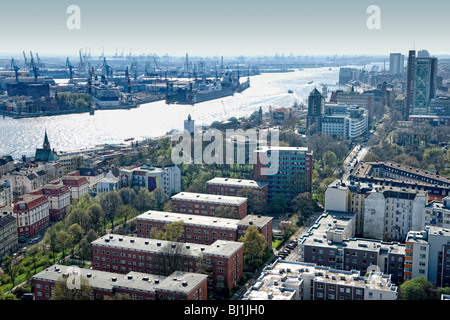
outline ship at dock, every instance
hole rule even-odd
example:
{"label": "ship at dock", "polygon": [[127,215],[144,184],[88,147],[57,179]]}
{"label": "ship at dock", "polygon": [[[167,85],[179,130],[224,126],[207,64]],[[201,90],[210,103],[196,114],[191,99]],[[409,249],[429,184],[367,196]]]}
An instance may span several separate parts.
{"label": "ship at dock", "polygon": [[222,78],[206,78],[190,80],[180,80],[171,82],[167,84],[166,104],[193,104],[225,97],[234,95],[236,93],[240,93],[250,87],[250,79],[248,76],[245,81],[241,81],[239,74],[233,71],[228,71],[224,73]]}

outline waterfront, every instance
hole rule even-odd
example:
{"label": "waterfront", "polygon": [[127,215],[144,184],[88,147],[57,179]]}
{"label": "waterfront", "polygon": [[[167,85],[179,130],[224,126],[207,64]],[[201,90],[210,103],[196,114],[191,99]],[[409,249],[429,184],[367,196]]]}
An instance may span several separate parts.
{"label": "waterfront", "polygon": [[[338,81],[339,73],[339,68],[317,68],[285,73],[267,73],[251,77],[251,86],[242,93],[238,93],[233,96],[191,105],[167,105],[164,101],[160,101],[144,104],[137,109],[125,110],[106,110],[96,111],[95,115],[83,114],[74,114],[36,118],[16,119],[5,117],[0,117],[0,155],[10,155],[14,158],[19,158],[23,155],[34,156],[35,149],[42,145],[45,130],[47,130],[52,148],[59,151],[88,148],[103,144],[121,143],[126,139],[132,137],[138,140],[160,136],[173,129],[179,129],[183,127],[183,122],[190,113],[197,125],[205,124],[209,125],[214,121],[228,120],[231,116],[236,118],[249,116],[261,106],[264,112],[268,111],[270,107],[291,107],[295,103],[305,102],[312,89],[316,87],[321,90],[320,83],[327,83],[331,88]],[[287,93],[291,89],[293,93]]]}

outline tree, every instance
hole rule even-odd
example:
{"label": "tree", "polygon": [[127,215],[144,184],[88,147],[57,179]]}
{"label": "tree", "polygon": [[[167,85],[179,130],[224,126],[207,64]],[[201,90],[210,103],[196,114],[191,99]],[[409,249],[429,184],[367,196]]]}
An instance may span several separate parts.
{"label": "tree", "polygon": [[100,226],[101,221],[105,219],[104,218],[105,215],[103,210],[99,203],[93,203],[88,207],[87,211],[91,219],[92,225],[93,228],[97,230]]}
{"label": "tree", "polygon": [[264,261],[265,254],[267,245],[266,240],[262,234],[258,230],[255,226],[250,226],[245,232],[243,236],[238,240],[244,244],[243,252],[244,260],[246,265],[249,269],[253,269],[259,267]]}
{"label": "tree", "polygon": [[179,240],[183,233],[184,232],[183,221],[181,220],[182,221],[177,221],[170,223],[166,225],[166,230],[163,237],[164,239],[169,241],[176,242]]}
{"label": "tree", "polygon": [[286,198],[284,194],[276,194],[269,203],[269,211],[272,213],[284,213],[288,208],[287,201],[286,203]]}
{"label": "tree", "polygon": [[169,198],[163,188],[162,188],[159,187],[152,191],[152,195],[153,194],[155,199],[156,205],[155,209],[158,210],[162,210],[164,206],[164,204]]}
{"label": "tree", "polygon": [[84,277],[80,275],[75,275],[76,276],[80,277],[77,286],[68,284],[68,281],[72,280],[71,277],[72,275],[68,275],[70,276],[60,278],[56,283],[52,295],[51,300],[72,300],[70,301],[79,300],[91,300],[93,292],[92,288],[90,285],[88,280]]}
{"label": "tree", "polygon": [[72,225],[77,224],[81,229],[86,231],[90,229],[92,225],[92,219],[87,209],[75,208],[69,213],[64,221],[67,226],[71,226]]}
{"label": "tree", "polygon": [[163,211],[170,212],[174,211],[173,210],[173,202],[170,200],[168,201],[164,204]]}
{"label": "tree", "polygon": [[74,246],[78,243],[79,243],[83,236],[83,231],[80,225],[79,225],[75,223],[70,226],[67,231],[72,241],[72,255],[76,247]]}
{"label": "tree", "polygon": [[164,276],[168,276],[174,272],[181,269],[180,268],[184,260],[183,256],[185,256],[188,250],[185,248],[185,244],[181,243],[173,242],[168,242],[162,246],[160,253],[161,253],[161,258],[159,259],[160,263],[160,270],[162,270]]}
{"label": "tree", "polygon": [[18,257],[15,258],[10,256],[5,256],[3,259],[4,270],[9,277],[11,278],[11,282],[14,288],[16,277],[21,267],[21,264],[22,258]]}
{"label": "tree", "polygon": [[122,203],[122,201],[117,191],[110,191],[112,192],[102,193],[99,198],[100,205],[105,213],[106,218],[111,222],[112,228],[114,228],[114,221],[116,214],[116,210]]}
{"label": "tree", "polygon": [[294,198],[293,199],[290,204],[290,209],[295,213],[300,213],[304,216],[308,216],[318,210],[318,206],[317,205],[313,199],[311,193],[307,192],[304,192],[299,194]]}
{"label": "tree", "polygon": [[37,269],[36,263],[38,260],[38,255],[39,255],[41,251],[38,244],[35,244],[31,246],[26,250],[26,256],[30,258],[33,264],[34,272],[36,275]]}
{"label": "tree", "polygon": [[133,217],[138,215],[138,213],[137,209],[132,206],[128,204],[124,205],[121,205],[117,208],[116,213],[117,216],[121,218],[124,218],[124,224],[126,225],[129,217]]}
{"label": "tree", "polygon": [[156,201],[155,196],[146,189],[144,188],[139,189],[139,190],[135,199],[134,206],[139,212],[144,212],[150,210],[155,209],[156,205]]}
{"label": "tree", "polygon": [[236,208],[235,207],[227,206],[219,206],[215,208],[215,216],[217,217],[233,219],[239,219],[239,216]]}
{"label": "tree", "polygon": [[57,240],[59,248],[62,250],[63,258],[64,260],[65,256],[65,251],[73,242],[72,238],[70,234],[64,230],[62,230],[58,232],[57,236]]}
{"label": "tree", "polygon": [[79,242],[78,257],[83,261],[83,265],[85,260],[89,260],[91,259],[92,251],[91,243],[88,241],[86,237],[85,237]]}
{"label": "tree", "polygon": [[136,197],[136,193],[134,189],[127,187],[126,188],[122,188],[118,191],[123,203],[123,204],[128,205],[126,204],[130,205],[134,203]]}
{"label": "tree", "polygon": [[58,250],[58,234],[57,227],[56,229],[54,225],[53,227],[49,228],[46,233],[44,239],[44,243],[48,245],[49,246],[52,253],[53,261],[54,264],[55,262],[55,260],[56,254]]}
{"label": "tree", "polygon": [[252,214],[259,215],[264,213],[266,209],[267,205],[267,202],[265,197],[262,191],[248,188],[244,188],[240,190],[239,190],[236,196],[248,198],[247,199],[247,210],[248,214]]}
{"label": "tree", "polygon": [[432,284],[424,277],[418,277],[407,281],[401,284],[399,288],[399,295],[401,300],[430,300],[435,299],[436,295]]}

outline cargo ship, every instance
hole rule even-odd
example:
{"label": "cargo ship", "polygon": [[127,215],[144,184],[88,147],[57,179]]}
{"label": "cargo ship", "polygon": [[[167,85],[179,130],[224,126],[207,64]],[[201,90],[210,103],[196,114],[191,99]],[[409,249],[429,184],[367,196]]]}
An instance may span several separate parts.
{"label": "cargo ship", "polygon": [[205,79],[190,81],[176,81],[167,85],[166,104],[193,104],[216,99],[234,95],[236,93],[240,93],[250,87],[250,79],[248,76],[245,82],[241,82],[239,77],[233,72],[226,72],[222,79]]}

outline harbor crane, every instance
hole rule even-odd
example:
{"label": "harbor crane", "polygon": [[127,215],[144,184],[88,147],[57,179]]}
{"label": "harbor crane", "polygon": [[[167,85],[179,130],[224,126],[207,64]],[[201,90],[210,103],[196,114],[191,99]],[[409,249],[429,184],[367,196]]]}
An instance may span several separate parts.
{"label": "harbor crane", "polygon": [[13,57],[11,60],[11,66],[13,69],[15,73],[16,82],[18,83],[19,82],[18,77],[19,79],[19,69],[15,63],[15,61]]}
{"label": "harbor crane", "polygon": [[37,82],[38,78],[38,68],[36,64],[32,58],[30,64],[30,66],[33,71],[35,82]]}
{"label": "harbor crane", "polygon": [[25,51],[23,51],[24,63],[25,68],[28,68],[29,66],[28,60],[26,56]]}
{"label": "harbor crane", "polygon": [[69,72],[69,84],[73,84],[74,83],[73,78],[73,67],[70,62],[69,57],[67,57],[66,64],[67,68],[68,66]]}

